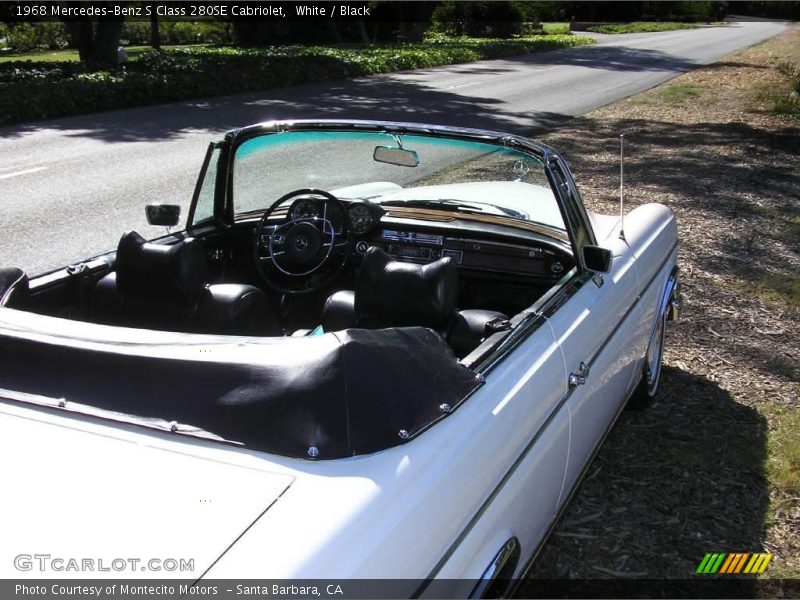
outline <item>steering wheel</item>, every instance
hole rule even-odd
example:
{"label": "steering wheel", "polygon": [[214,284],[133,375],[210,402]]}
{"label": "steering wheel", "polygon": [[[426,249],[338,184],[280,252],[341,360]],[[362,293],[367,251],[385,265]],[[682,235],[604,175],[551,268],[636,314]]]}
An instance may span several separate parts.
{"label": "steering wheel", "polygon": [[[301,294],[314,292],[324,288],[340,273],[352,251],[352,235],[349,225],[345,205],[333,195],[323,190],[306,188],[290,192],[281,197],[264,212],[254,232],[254,259],[258,273],[271,288],[285,294]],[[282,224],[267,224],[277,208],[294,198],[313,196],[322,207],[322,216],[312,216],[296,218],[288,211],[286,219]],[[338,234],[331,218],[332,209],[340,211],[343,217],[341,230]]]}

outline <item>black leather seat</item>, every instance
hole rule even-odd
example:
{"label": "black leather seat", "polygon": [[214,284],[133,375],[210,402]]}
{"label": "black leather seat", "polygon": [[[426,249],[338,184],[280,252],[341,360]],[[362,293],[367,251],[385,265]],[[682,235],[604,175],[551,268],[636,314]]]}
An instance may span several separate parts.
{"label": "black leather seat", "polygon": [[345,290],[334,293],[327,300],[323,308],[322,325],[325,331],[335,331],[354,327],[372,329],[405,326],[425,326],[440,332],[448,341],[458,356],[466,356],[501,322],[507,322],[506,315],[495,311],[472,309],[457,311],[456,306],[458,287],[458,267],[451,257],[445,257],[425,265],[396,261],[378,247],[371,247],[364,256],[357,280],[356,291]]}
{"label": "black leather seat", "polygon": [[240,284],[208,284],[209,276],[205,253],[199,239],[188,238],[171,245],[149,243],[136,232],[128,232],[120,238],[116,258],[116,270],[99,281],[93,295],[92,308],[93,320],[110,324],[166,330],[235,335],[282,335],[280,321],[264,293],[256,287]]}

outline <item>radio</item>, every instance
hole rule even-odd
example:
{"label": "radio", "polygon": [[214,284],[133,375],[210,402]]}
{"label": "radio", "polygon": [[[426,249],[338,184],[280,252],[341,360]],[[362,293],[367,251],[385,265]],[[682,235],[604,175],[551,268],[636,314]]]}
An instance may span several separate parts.
{"label": "radio", "polygon": [[415,246],[403,244],[388,244],[387,248],[387,252],[390,256],[422,261],[428,261],[432,259],[432,252],[431,248]]}

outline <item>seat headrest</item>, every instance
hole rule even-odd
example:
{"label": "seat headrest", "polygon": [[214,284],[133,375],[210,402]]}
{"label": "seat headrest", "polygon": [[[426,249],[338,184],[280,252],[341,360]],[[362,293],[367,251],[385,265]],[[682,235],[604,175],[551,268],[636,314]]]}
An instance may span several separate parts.
{"label": "seat headrest", "polygon": [[204,289],[208,279],[208,274],[205,253],[198,239],[188,238],[171,245],[149,243],[136,231],[124,233],[119,243],[116,256],[117,288],[121,296],[150,300],[193,300]]}
{"label": "seat headrest", "polygon": [[365,254],[358,277],[355,299],[355,311],[360,325],[371,321],[373,326],[384,324],[388,326],[406,326],[413,325],[439,328],[447,326],[454,315],[458,284],[457,265],[449,256],[425,265],[395,261],[379,247],[371,247]]}

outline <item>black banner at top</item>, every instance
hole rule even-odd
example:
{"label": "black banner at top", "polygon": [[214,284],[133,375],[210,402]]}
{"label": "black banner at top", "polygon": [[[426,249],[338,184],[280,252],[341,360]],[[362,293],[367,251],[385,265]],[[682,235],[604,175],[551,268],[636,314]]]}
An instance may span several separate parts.
{"label": "black banner at top", "polygon": [[341,21],[380,21],[390,17],[384,11],[376,10],[378,3],[370,2],[325,0],[284,2],[277,0],[173,0],[149,2],[90,0],[86,1],[18,0],[13,2],[0,2],[0,21],[13,23],[20,22],[63,21],[93,19],[123,19],[127,21],[150,21],[154,16],[161,20],[182,20],[186,21],[240,19],[263,21],[297,21],[318,22],[326,20]]}

